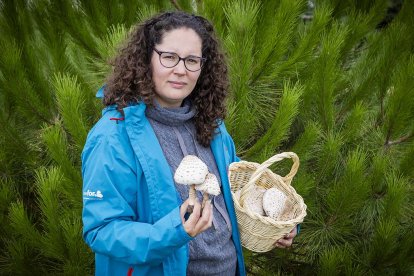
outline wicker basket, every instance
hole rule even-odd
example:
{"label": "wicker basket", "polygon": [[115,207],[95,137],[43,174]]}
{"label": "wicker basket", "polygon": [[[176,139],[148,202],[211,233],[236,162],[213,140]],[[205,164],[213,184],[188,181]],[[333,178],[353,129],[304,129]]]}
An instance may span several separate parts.
{"label": "wicker basket", "polygon": [[[251,162],[243,161],[232,163],[229,168],[229,177],[234,204],[236,209],[236,213],[241,239],[242,245],[248,249],[255,252],[267,252],[274,248],[277,241],[292,230],[297,224],[301,223],[306,215],[306,206],[301,196],[297,194],[295,190],[290,184],[298,169],[299,165],[299,158],[294,152],[285,152],[276,155],[261,164]],[[251,212],[249,208],[243,207],[244,201],[255,185],[267,189],[275,187],[284,193],[287,197],[286,204],[290,205],[290,213],[285,216],[287,220],[279,221]],[[285,158],[291,158],[293,161],[293,165],[288,175],[282,177],[272,172],[268,167],[272,164]],[[240,198],[234,193],[240,190]]]}

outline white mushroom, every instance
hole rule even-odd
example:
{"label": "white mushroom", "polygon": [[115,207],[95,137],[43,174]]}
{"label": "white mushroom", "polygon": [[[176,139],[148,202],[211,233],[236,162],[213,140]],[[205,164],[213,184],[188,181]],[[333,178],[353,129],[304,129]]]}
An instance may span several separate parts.
{"label": "white mushroom", "polygon": [[[245,206],[252,212],[260,215],[264,217],[265,213],[263,209],[263,195],[266,190],[267,189],[261,188],[263,187],[254,186],[248,193],[247,197],[245,198],[244,205]],[[235,192],[235,196],[240,199],[241,190],[239,190]]]}
{"label": "white mushroom", "polygon": [[196,186],[195,189],[199,191],[203,192],[203,199],[202,206],[203,208],[205,204],[209,198],[209,194],[215,196],[220,194],[220,186],[216,176],[212,173],[208,173],[206,177],[204,182],[201,184]]}
{"label": "white mushroom", "polygon": [[189,201],[188,212],[192,213],[194,206],[196,195],[195,189],[195,185],[198,185],[203,183],[208,173],[208,168],[206,164],[200,159],[196,156],[192,155],[188,155],[183,158],[174,175],[174,180],[179,184],[190,185],[189,196]]}
{"label": "white mushroom", "polygon": [[276,188],[270,188],[264,193],[263,198],[263,208],[267,216],[274,219],[275,220],[279,220],[281,215],[282,214],[284,210],[287,197],[283,192]]}
{"label": "white mushroom", "polygon": [[293,204],[290,200],[286,200],[284,209],[279,217],[280,222],[281,221],[285,221],[290,220],[294,218],[294,208]]}

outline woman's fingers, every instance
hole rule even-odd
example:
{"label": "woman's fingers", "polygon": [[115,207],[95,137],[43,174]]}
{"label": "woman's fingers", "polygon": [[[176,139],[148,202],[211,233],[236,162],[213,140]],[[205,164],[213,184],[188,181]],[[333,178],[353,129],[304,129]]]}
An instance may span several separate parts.
{"label": "woman's fingers", "polygon": [[181,217],[182,223],[184,226],[184,224],[186,220],[185,216],[187,208],[189,203],[189,199],[187,199],[187,200],[183,202],[183,203],[180,207],[180,215]]}
{"label": "woman's fingers", "polygon": [[286,235],[282,238],[277,241],[275,245],[280,248],[284,248],[289,247],[291,246],[293,242],[293,238],[297,235],[297,229],[298,228],[294,227],[291,232]]}
{"label": "woman's fingers", "polygon": [[202,214],[199,221],[198,222],[196,228],[198,231],[198,233],[200,233],[206,230],[212,226],[213,212],[213,210],[212,205],[210,201],[207,201],[203,209]]}
{"label": "woman's fingers", "polygon": [[293,239],[281,239],[277,241],[276,246],[280,248],[284,248],[289,247],[292,245],[293,241]]}
{"label": "woman's fingers", "polygon": [[205,205],[201,211],[201,206],[200,201],[196,200],[194,205],[194,209],[190,216],[186,219],[185,217],[188,204],[188,200],[186,200],[180,208],[180,213],[183,223],[185,231],[191,236],[193,237],[211,227],[212,223],[212,204],[208,201]]}
{"label": "woman's fingers", "polygon": [[196,199],[194,204],[194,208],[193,211],[186,221],[184,223],[183,222],[185,231],[191,236],[193,237],[197,235],[198,233],[196,227],[197,224],[200,218],[201,205],[200,204],[198,200]]}

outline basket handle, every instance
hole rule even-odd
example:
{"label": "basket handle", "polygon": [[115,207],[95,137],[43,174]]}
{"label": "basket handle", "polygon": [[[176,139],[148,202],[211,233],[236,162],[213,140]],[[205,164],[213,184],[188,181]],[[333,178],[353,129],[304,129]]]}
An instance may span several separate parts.
{"label": "basket handle", "polygon": [[[298,170],[299,166],[299,159],[297,155],[293,152],[282,152],[284,153],[277,154],[273,156],[267,160],[262,163],[251,176],[249,182],[241,189],[241,193],[239,201],[239,204],[243,207],[245,199],[248,193],[254,186],[254,184],[266,170],[269,166],[276,162],[280,161],[286,158],[290,158],[294,161],[291,169],[289,173],[285,176],[280,179],[289,185],[290,185],[293,178],[296,174]],[[276,175],[279,177],[281,176]]]}

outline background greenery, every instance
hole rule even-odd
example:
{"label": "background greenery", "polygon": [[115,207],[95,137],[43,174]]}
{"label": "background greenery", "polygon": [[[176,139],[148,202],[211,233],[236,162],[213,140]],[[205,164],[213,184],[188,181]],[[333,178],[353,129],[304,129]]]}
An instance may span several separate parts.
{"label": "background greenery", "polygon": [[[226,123],[242,158],[260,162],[280,151],[295,151],[301,159],[301,167],[293,184],[308,206],[308,214],[293,247],[288,250],[274,250],[264,254],[245,252],[248,273],[255,275],[299,274],[340,275],[414,275],[413,199],[414,159],[414,6],[411,1],[370,1],[230,0],[123,1],[71,0],[0,0],[0,275],[93,275],[93,255],[82,240],[80,154],[88,131],[100,115],[101,103],[93,97],[111,69],[107,62],[114,54],[133,24],[161,10],[181,9],[203,15],[213,22],[221,39],[229,62],[231,86]],[[287,162],[273,168],[281,174],[286,173],[291,163]]]}

